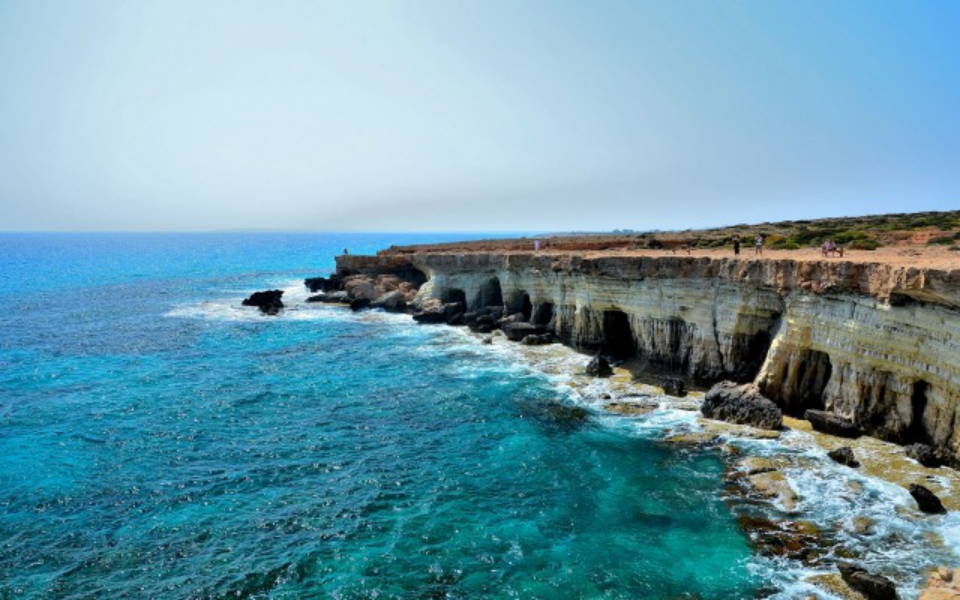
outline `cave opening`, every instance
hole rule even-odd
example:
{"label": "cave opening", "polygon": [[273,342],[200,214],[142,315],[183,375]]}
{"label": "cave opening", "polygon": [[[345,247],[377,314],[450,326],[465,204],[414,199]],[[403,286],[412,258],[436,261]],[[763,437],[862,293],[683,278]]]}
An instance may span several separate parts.
{"label": "cave opening", "polygon": [[532,324],[540,326],[547,326],[553,320],[554,310],[554,305],[549,302],[538,303],[533,312]]}
{"label": "cave opening", "polygon": [[924,425],[924,415],[928,402],[928,395],[929,385],[926,381],[918,380],[914,385],[911,397],[912,417],[907,433],[908,442],[917,443],[929,443],[929,436]]}
{"label": "cave opening", "polygon": [[500,281],[497,277],[492,277],[481,286],[478,292],[476,306],[477,309],[493,306],[503,306],[504,303]]}
{"label": "cave opening", "polygon": [[623,359],[628,358],[636,352],[636,345],[628,315],[621,310],[608,310],[603,312],[603,342],[601,351],[617,359]]}
{"label": "cave opening", "polygon": [[533,307],[529,295],[525,293],[522,298],[519,312],[521,312],[524,320],[529,321],[531,318]]}
{"label": "cave opening", "polygon": [[455,288],[449,288],[442,293],[441,297],[441,301],[445,303],[453,303],[458,302],[466,306],[466,295],[463,290]]}

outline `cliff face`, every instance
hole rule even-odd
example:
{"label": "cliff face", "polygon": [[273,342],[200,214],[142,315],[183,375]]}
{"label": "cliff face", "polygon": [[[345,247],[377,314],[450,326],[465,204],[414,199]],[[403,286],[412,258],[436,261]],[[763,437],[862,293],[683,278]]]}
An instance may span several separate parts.
{"label": "cliff face", "polygon": [[460,254],[427,253],[423,254],[339,257],[338,274],[375,273],[398,270],[425,275],[418,299],[464,300],[469,310],[500,304],[549,330],[572,346],[626,357],[634,355],[656,368],[681,374],[703,383],[726,379],[757,382],[763,393],[796,415],[809,408],[822,408],[853,420],[867,432],[893,441],[931,443],[956,459],[960,454],[960,271],[901,268],[881,264],[835,261],[745,260],[680,257],[619,256],[590,258],[580,256],[482,253]]}

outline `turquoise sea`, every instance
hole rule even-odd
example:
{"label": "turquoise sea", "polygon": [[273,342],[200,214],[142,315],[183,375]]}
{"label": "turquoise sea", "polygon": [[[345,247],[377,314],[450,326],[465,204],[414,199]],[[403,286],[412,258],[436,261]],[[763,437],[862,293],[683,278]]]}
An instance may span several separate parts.
{"label": "turquoise sea", "polygon": [[[752,598],[771,585],[736,521],[737,508],[718,453],[673,449],[630,421],[573,408],[575,399],[551,376],[480,342],[460,328],[415,325],[407,316],[303,304],[302,278],[329,273],[343,247],[362,254],[397,243],[456,239],[460,235],[199,234],[3,234],[0,245],[0,598]],[[268,318],[239,304],[253,290],[284,287],[291,309]]]}

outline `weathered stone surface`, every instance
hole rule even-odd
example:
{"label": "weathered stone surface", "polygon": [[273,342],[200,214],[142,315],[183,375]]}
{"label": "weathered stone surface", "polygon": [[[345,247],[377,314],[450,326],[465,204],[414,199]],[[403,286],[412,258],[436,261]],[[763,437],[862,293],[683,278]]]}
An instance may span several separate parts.
{"label": "weathered stone surface", "polygon": [[608,361],[604,357],[597,355],[586,365],[586,374],[598,377],[608,377],[613,374],[613,370]]}
{"label": "weathered stone surface", "polygon": [[338,290],[341,283],[339,277],[335,276],[328,277],[322,277],[308,278],[304,280],[304,284],[311,293],[324,292],[324,293]]}
{"label": "weathered stone surface", "polygon": [[828,457],[829,457],[836,462],[852,468],[857,468],[861,465],[856,459],[853,450],[848,446],[844,446],[828,452]]}
{"label": "weathered stone surface", "polygon": [[658,405],[654,403],[639,403],[617,402],[612,402],[607,404],[603,407],[608,411],[627,416],[641,416],[649,413],[657,409]]}
{"label": "weathered stone surface", "polygon": [[945,567],[940,567],[931,573],[926,586],[918,600],[960,600],[960,581],[954,572]]}
{"label": "weathered stone surface", "polygon": [[531,334],[527,335],[522,339],[522,343],[526,345],[544,345],[552,343],[554,337],[549,333],[545,333],[541,334]]}
{"label": "weathered stone surface", "polygon": [[405,310],[407,303],[404,293],[398,289],[384,294],[371,303],[371,307],[376,308],[381,308],[388,311],[401,311]]}
{"label": "weathered stone surface", "polygon": [[423,303],[421,310],[413,313],[413,319],[419,323],[424,324],[434,324],[447,323],[459,314],[462,319],[463,308],[462,304],[458,302],[448,303],[443,303],[438,300],[431,300]]}
{"label": "weathered stone surface", "polygon": [[355,298],[350,301],[350,309],[354,311],[358,311],[370,308],[371,302],[368,298]]}
{"label": "weathered stone surface", "polygon": [[747,476],[747,480],[755,494],[763,498],[770,499],[776,501],[787,511],[792,511],[796,509],[799,498],[796,492],[790,485],[784,472],[777,470],[762,471]]}
{"label": "weathered stone surface", "polygon": [[255,292],[250,296],[242,301],[242,305],[256,307],[263,313],[269,315],[277,315],[284,306],[281,298],[285,292],[279,290],[262,291]]}
{"label": "weathered stone surface", "polygon": [[844,581],[852,588],[861,593],[870,600],[897,600],[898,597],[895,586],[892,581],[885,577],[870,573],[861,567],[848,563],[839,563],[838,568]]}
{"label": "weathered stone surface", "polygon": [[779,408],[771,401],[760,394],[756,386],[751,384],[738,385],[732,382],[721,382],[712,387],[706,395],[700,411],[705,417],[734,423],[754,426],[759,428],[777,430],[782,427],[782,414]]}
{"label": "weathered stone surface", "polygon": [[804,418],[810,422],[813,429],[820,432],[840,437],[851,438],[856,438],[861,435],[861,431],[859,427],[849,420],[828,412],[820,410],[807,410],[804,414]]}
{"label": "weathered stone surface", "polygon": [[349,295],[346,291],[338,291],[336,292],[331,292],[308,298],[308,302],[318,301],[322,303],[330,303],[349,304],[350,300]]}
{"label": "weathered stone surface", "polygon": [[929,514],[945,514],[946,510],[939,498],[930,490],[922,485],[914,484],[910,484],[909,491],[917,503],[919,510]]}

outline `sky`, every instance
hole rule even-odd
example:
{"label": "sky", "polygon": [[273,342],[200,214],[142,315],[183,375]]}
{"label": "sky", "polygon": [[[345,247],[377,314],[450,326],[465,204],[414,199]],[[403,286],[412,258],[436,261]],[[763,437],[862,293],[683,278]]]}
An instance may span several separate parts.
{"label": "sky", "polygon": [[253,229],[404,231],[550,231],[680,229],[772,220],[960,208],[960,2],[644,0],[427,0],[261,1],[165,0],[161,2],[0,0],[0,231],[195,231]]}

